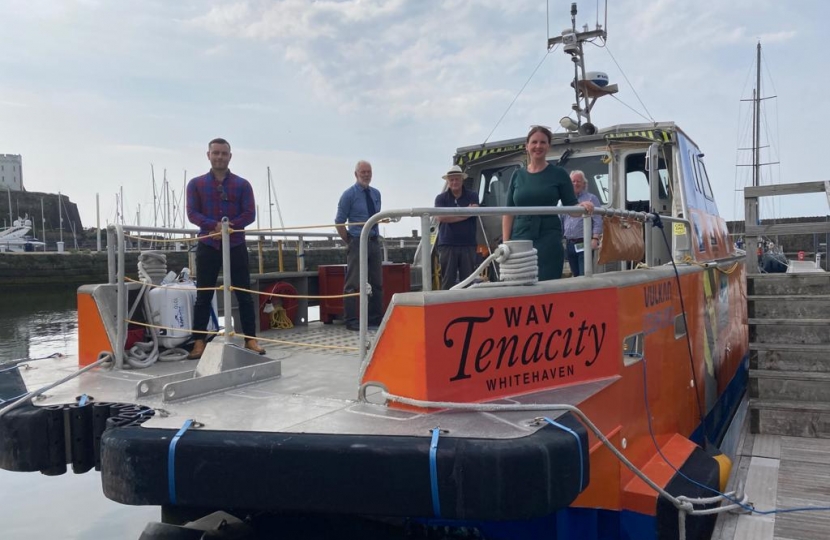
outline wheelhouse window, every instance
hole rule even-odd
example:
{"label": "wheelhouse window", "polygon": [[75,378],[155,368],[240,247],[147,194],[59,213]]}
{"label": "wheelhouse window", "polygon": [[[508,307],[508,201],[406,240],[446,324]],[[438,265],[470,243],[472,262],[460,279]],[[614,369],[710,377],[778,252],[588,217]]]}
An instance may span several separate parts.
{"label": "wheelhouse window", "polygon": [[[599,198],[603,205],[608,205],[610,198],[609,164],[603,162],[603,155],[595,155],[593,156],[583,156],[570,158],[564,164],[560,165],[569,172],[580,169],[584,173],[586,178],[588,191],[592,193]],[[549,163],[556,165],[556,159]]]}
{"label": "wheelhouse window", "polygon": [[[626,192],[626,210],[649,212],[651,208],[651,194],[646,166],[647,157],[645,153],[635,153],[625,156]],[[658,186],[658,197],[662,200],[668,199],[669,187],[669,176],[665,159],[661,157],[658,161],[658,177],[660,182]]]}
{"label": "wheelhouse window", "polygon": [[699,154],[697,161],[699,165],[700,177],[700,181],[703,189],[703,193],[705,197],[709,200],[713,201],[714,199],[713,193],[711,187],[705,165],[702,160]]}
{"label": "wheelhouse window", "polygon": [[493,207],[502,207],[507,206],[507,196],[509,183],[515,170],[519,168],[518,164],[508,166],[496,169],[489,169],[482,171],[480,180],[479,192],[480,202],[482,206]]}

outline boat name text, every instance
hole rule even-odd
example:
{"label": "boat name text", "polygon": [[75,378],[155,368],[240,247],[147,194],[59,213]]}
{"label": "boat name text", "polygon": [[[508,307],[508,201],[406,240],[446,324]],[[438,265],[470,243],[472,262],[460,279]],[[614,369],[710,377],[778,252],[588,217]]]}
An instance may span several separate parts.
{"label": "boat name text", "polygon": [[[606,322],[595,323],[585,319],[577,319],[573,310],[568,313],[565,325],[555,326],[551,323],[555,305],[549,303],[537,305],[503,308],[504,326],[499,319],[493,320],[496,312],[491,306],[486,316],[465,316],[456,318],[447,323],[443,336],[445,348],[458,350],[458,365],[455,375],[450,378],[450,382],[472,378],[471,372],[482,374],[512,368],[518,364],[526,366],[544,361],[552,362],[558,359],[565,362],[583,358],[586,367],[591,367],[600,355],[606,336]],[[463,340],[459,345],[450,333],[463,333]],[[539,328],[529,334],[521,331],[528,328]]]}

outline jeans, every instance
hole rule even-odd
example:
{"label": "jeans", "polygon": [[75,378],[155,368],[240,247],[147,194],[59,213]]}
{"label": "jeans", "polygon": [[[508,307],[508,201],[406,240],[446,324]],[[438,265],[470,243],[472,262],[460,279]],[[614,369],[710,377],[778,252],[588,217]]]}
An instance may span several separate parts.
{"label": "jeans", "polygon": [[442,245],[437,247],[441,272],[441,289],[448,290],[459,281],[462,281],[471,275],[476,268],[475,260],[476,254],[474,246],[462,246]]}
{"label": "jeans", "polygon": [[573,278],[584,275],[584,252],[577,253],[575,249],[575,243],[570,240],[566,241],[567,247],[567,257]]}
{"label": "jeans", "polygon": [[[222,264],[222,251],[199,242],[196,254],[197,272],[197,288],[211,288],[216,286],[217,280]],[[246,244],[241,244],[230,249],[231,273],[231,283],[232,287],[250,289],[250,279],[248,255]],[[235,290],[243,333],[247,336],[252,337],[256,336],[255,310],[251,294],[243,291]],[[210,317],[211,303],[215,290],[198,290],[194,310],[194,330],[205,331]],[[194,333],[193,339],[206,339],[206,334]],[[231,309],[231,305],[224,308]]]}
{"label": "jeans", "polygon": [[[377,237],[371,237],[368,242],[368,282],[371,286],[371,294],[368,299],[368,325],[373,326],[379,325],[383,317],[382,262],[382,250]],[[360,292],[359,247],[361,238],[350,236],[347,248],[347,267],[344,288],[344,294]],[[347,326],[356,327],[359,323],[358,315],[359,307],[359,296],[344,298],[345,314],[345,321]]]}

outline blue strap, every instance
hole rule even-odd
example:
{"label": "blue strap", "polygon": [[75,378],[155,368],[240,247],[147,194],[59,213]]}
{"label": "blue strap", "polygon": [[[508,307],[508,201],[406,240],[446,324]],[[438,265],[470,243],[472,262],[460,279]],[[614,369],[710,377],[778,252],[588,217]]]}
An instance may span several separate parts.
{"label": "blue strap", "polygon": [[0,369],[0,373],[3,373],[12,371],[18,369],[18,364],[16,364],[13,366],[8,368]]}
{"label": "blue strap", "polygon": [[431,490],[432,496],[433,511],[436,518],[441,518],[437,470],[437,456],[438,442],[440,434],[440,428],[435,428],[431,430],[432,434],[429,457]]}
{"label": "blue strap", "polygon": [[175,451],[178,441],[191,426],[193,423],[193,419],[188,419],[171,440],[168,452],[168,472],[169,494],[170,503],[174,505],[177,504],[175,478]]}
{"label": "blue strap", "polygon": [[543,418],[550,424],[559,428],[573,435],[576,439],[578,446],[580,467],[579,465],[580,476],[580,480],[579,484],[580,492],[584,487],[584,471],[583,456],[582,445],[581,440],[579,436],[574,430],[547,417]]}
{"label": "blue strap", "polygon": [[81,407],[85,406],[88,402],[89,400],[88,395],[84,393],[80,397],[78,401],[78,406]]}

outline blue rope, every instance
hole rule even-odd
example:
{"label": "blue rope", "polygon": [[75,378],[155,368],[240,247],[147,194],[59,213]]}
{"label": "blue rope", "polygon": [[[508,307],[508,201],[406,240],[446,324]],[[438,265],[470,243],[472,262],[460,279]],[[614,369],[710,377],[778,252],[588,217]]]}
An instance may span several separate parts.
{"label": "blue rope", "polygon": [[441,517],[439,492],[438,485],[437,462],[437,456],[438,442],[440,434],[440,428],[435,428],[430,431],[432,431],[432,436],[430,446],[429,460],[430,470],[430,476],[433,510],[436,519]]}
{"label": "blue rope", "polygon": [[0,370],[0,373],[3,373],[11,371],[18,369],[18,365],[14,365],[14,366]]}
{"label": "blue rope", "polygon": [[708,491],[720,496],[732,503],[737,505],[751,514],[764,515],[769,515],[802,512],[813,511],[830,512],[830,506],[808,507],[798,507],[786,509],[759,510],[750,505],[744,504],[737,499],[729,496],[707,485],[693,479],[681,472],[664,454],[658,443],[655,435],[651,418],[651,411],[649,403],[648,394],[647,361],[644,355],[642,365],[644,396],[644,400],[649,433],[657,452],[667,465],[674,469],[675,473],[689,482]]}
{"label": "blue rope", "polygon": [[84,393],[80,397],[78,401],[78,406],[81,407],[85,406],[88,402],[88,395]]}
{"label": "blue rope", "polygon": [[175,473],[175,451],[178,441],[191,426],[193,423],[193,419],[188,419],[171,440],[168,452],[168,472],[169,494],[170,503],[174,505],[177,504],[176,494]]}
{"label": "blue rope", "polygon": [[580,492],[584,489],[584,470],[582,445],[580,437],[574,430],[547,417],[543,418],[550,424],[559,428],[569,433],[574,436],[577,442],[579,454],[579,460],[580,464],[579,468],[580,474],[580,480],[579,484]]}

